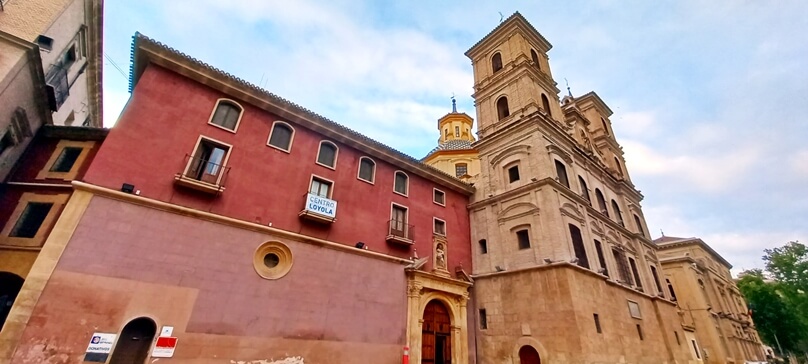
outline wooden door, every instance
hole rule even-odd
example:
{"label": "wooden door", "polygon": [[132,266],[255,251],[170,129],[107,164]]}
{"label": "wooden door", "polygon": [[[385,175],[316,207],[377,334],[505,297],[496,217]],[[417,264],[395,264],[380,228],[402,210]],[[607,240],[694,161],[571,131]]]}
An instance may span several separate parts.
{"label": "wooden door", "polygon": [[424,312],[422,331],[422,359],[421,363],[436,364],[451,364],[451,320],[447,309],[440,301],[434,300],[428,303]]}
{"label": "wooden door", "polygon": [[521,347],[519,351],[520,364],[541,364],[540,356],[536,350],[532,347],[527,345]]}

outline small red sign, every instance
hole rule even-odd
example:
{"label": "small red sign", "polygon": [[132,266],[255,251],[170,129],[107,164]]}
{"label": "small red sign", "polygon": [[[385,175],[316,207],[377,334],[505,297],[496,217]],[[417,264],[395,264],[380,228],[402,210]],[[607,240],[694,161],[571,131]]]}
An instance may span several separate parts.
{"label": "small red sign", "polygon": [[153,357],[173,357],[174,352],[177,344],[178,339],[175,337],[158,337],[157,341],[151,355]]}

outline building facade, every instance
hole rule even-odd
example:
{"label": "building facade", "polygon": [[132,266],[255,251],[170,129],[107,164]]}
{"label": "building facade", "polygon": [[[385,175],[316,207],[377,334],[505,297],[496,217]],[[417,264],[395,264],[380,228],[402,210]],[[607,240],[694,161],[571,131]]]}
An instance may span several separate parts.
{"label": "building facade", "polygon": [[[41,252],[51,249],[46,244],[56,223],[65,212],[65,207],[73,192],[71,182],[82,179],[107,133],[107,129],[84,127],[73,127],[45,125],[35,135],[7,180],[0,185],[0,258],[0,346],[0,362],[7,362],[27,322],[26,313],[30,312],[38,297],[35,288],[41,289],[47,282],[47,268],[56,264],[57,258]],[[30,293],[20,293],[23,288]]]}
{"label": "building facade", "polygon": [[101,79],[102,53],[101,49],[103,2],[99,0],[41,0],[25,1],[0,1],[0,57],[0,180],[4,180],[26,148],[39,127],[43,125],[67,125],[100,127],[102,123],[101,98]]}
{"label": "building facade", "polygon": [[[45,362],[60,357],[82,357],[94,332],[119,335],[110,362],[140,362],[150,354],[152,340],[168,325],[180,344],[171,362],[204,363],[265,361],[287,359],[291,362],[398,363],[407,344],[415,362],[456,363],[468,362],[469,335],[467,321],[471,263],[467,205],[473,187],[379,143],[142,36],[135,37],[131,100],[68,202],[42,253],[59,258],[59,264],[51,269],[47,286],[22,294],[40,295],[10,361],[17,363]],[[55,350],[42,353],[42,344]]]}
{"label": "building facade", "polygon": [[732,363],[761,362],[766,360],[766,354],[749,312],[744,299],[730,273],[731,264],[702,240],[697,238],[662,237],[654,241],[660,249],[659,258],[665,270],[665,279],[671,294],[674,294],[685,318],[685,323],[695,329],[695,334],[701,344],[705,363]]}

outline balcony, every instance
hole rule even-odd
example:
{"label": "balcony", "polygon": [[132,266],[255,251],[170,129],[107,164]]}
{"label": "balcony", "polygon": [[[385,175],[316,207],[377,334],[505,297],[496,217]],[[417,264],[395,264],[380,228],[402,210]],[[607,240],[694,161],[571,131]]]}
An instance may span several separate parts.
{"label": "balcony", "polygon": [[388,223],[388,234],[386,238],[387,242],[393,243],[400,244],[408,246],[414,244],[414,234],[415,230],[413,225],[408,225],[406,221],[396,220],[390,220]]}
{"label": "balcony", "polygon": [[208,158],[185,155],[185,164],[186,166],[185,171],[175,174],[175,184],[199,191],[217,195],[225,190],[225,182],[230,168],[213,162]]}
{"label": "balcony", "polygon": [[333,223],[336,219],[337,201],[326,198],[315,194],[308,193],[303,196],[305,197],[303,210],[299,214],[300,218],[315,222],[328,224]]}

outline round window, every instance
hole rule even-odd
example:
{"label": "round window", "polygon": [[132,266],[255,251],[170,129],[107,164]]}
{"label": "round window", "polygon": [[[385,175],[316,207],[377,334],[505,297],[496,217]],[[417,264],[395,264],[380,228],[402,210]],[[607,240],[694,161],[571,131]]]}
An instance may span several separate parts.
{"label": "round window", "polygon": [[254,267],[257,274],[263,278],[268,279],[278,279],[283,277],[290,271],[293,260],[291,250],[283,243],[275,241],[270,241],[262,244],[256,249],[253,260]]}

